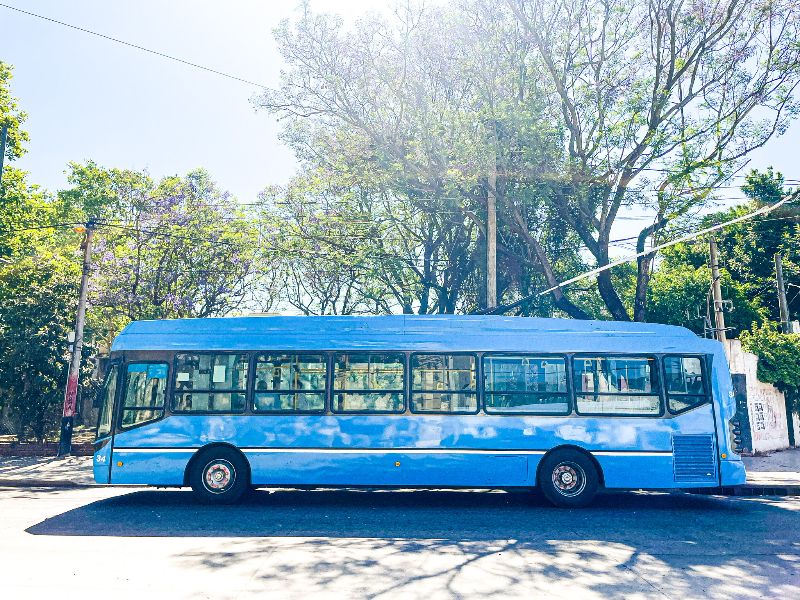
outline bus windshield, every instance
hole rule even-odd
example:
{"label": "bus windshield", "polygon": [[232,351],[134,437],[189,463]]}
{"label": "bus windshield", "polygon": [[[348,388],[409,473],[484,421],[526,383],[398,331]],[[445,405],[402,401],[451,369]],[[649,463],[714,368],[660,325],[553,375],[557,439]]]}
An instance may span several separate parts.
{"label": "bus windshield", "polygon": [[112,365],[103,387],[100,392],[100,405],[96,438],[99,439],[107,436],[111,433],[111,429],[113,410],[113,405],[116,393],[118,364]]}

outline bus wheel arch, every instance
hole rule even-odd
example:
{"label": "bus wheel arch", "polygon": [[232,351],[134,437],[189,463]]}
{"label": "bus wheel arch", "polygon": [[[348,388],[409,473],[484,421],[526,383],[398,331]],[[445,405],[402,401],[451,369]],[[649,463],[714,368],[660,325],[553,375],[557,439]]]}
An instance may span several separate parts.
{"label": "bus wheel arch", "polygon": [[193,490],[200,499],[209,503],[225,504],[237,501],[250,489],[251,475],[251,469],[249,461],[241,450],[231,444],[225,443],[210,443],[198,449],[190,459],[185,469],[184,476],[184,485],[191,486]]}
{"label": "bus wheel arch", "polygon": [[548,451],[539,462],[536,473],[536,485],[548,500],[553,504],[560,507],[575,508],[587,506],[598,492],[604,485],[603,471],[597,459],[588,451],[578,446],[572,445],[560,445]]}

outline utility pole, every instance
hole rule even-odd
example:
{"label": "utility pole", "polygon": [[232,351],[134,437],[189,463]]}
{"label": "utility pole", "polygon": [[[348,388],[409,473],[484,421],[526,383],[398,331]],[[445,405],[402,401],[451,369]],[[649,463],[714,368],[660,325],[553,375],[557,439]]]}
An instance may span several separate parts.
{"label": "utility pole", "polygon": [[497,266],[496,241],[496,165],[493,165],[488,177],[487,202],[487,217],[486,240],[487,259],[486,278],[486,302],[487,308],[493,308],[497,306],[497,274],[496,270]]}
{"label": "utility pole", "polygon": [[728,352],[724,312],[724,307],[721,290],[720,276],[716,241],[712,238],[710,241],[710,257],[712,276],[712,292],[714,308],[714,316],[715,326],[714,328],[715,338],[722,343],[727,356]]}
{"label": "utility pole", "polygon": [[774,257],[776,274],[776,279],[780,317],[780,329],[782,333],[790,333],[789,323],[788,305],[782,269],[782,256],[777,252]]}
{"label": "utility pole", "polygon": [[63,408],[58,456],[66,456],[71,453],[72,437],[77,400],[77,396],[83,341],[83,335],[91,260],[92,239],[94,234],[94,222],[90,220],[84,228],[85,236],[81,246],[84,251],[81,282],[75,328],[75,338],[72,350],[68,378],[65,393]]}
{"label": "utility pole", "polygon": [[2,184],[2,178],[4,161],[6,149],[8,129],[8,125],[3,125],[2,130],[0,130],[0,184]]}

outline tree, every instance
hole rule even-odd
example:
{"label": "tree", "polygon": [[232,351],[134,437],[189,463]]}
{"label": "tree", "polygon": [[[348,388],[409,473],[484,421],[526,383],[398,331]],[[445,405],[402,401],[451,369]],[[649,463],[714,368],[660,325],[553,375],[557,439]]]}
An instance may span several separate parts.
{"label": "tree", "polygon": [[262,217],[275,224],[272,241],[281,248],[284,282],[284,299],[307,314],[404,313],[452,312],[463,302],[468,279],[474,272],[474,255],[476,251],[471,220],[458,222],[458,211],[448,218],[431,219],[426,210],[414,209],[411,203],[388,192],[338,183],[337,179],[312,177],[307,173],[295,179],[286,189],[271,189],[263,197],[265,203]]}
{"label": "tree", "polygon": [[28,133],[21,128],[28,115],[19,109],[16,98],[11,95],[10,86],[13,68],[8,64],[0,61],[0,131],[4,127],[8,127],[5,155],[6,159],[13,160],[22,156],[26,151],[23,144],[29,140]]}
{"label": "tree", "polygon": [[196,170],[183,177],[167,177],[156,183],[144,172],[103,168],[89,161],[86,165],[73,164],[69,179],[72,187],[60,193],[61,209],[96,220],[98,230],[94,255],[95,269],[90,290],[90,314],[96,326],[112,335],[130,320],[164,318],[223,316],[233,311],[246,309],[253,299],[249,292],[259,276],[259,234],[254,221],[234,199],[219,190],[206,171]]}
{"label": "tree", "polygon": [[[360,22],[353,33],[344,33],[340,19],[306,13],[293,27],[286,22],[277,33],[278,44],[290,68],[280,89],[271,91],[258,100],[259,105],[286,119],[285,137],[303,163],[308,177],[322,177],[346,194],[357,191],[359,197],[388,206],[380,213],[383,224],[392,222],[401,229],[397,240],[416,240],[413,251],[400,245],[404,274],[415,274],[421,296],[411,301],[425,313],[431,304],[424,300],[429,291],[435,295],[436,310],[455,311],[462,299],[462,310],[471,310],[485,303],[481,282],[487,277],[481,255],[486,252],[488,199],[492,198],[506,204],[511,214],[498,224],[498,251],[502,258],[497,287],[509,294],[520,290],[540,275],[553,286],[559,278],[551,266],[560,262],[577,263],[577,240],[559,226],[560,217],[551,212],[544,221],[536,187],[519,175],[520,166],[535,160],[544,165],[554,145],[551,127],[541,126],[544,109],[536,93],[527,93],[530,76],[514,19],[491,8],[487,21],[495,29],[492,36],[483,35],[484,18],[478,16],[486,5],[466,14],[438,8],[403,8],[390,24],[374,16]],[[558,289],[553,295],[558,308],[574,316],[587,316]],[[387,261],[386,281],[396,277],[397,264]],[[479,273],[463,273],[463,267],[471,264]],[[554,252],[549,261],[542,261],[546,248]],[[398,298],[404,310],[409,310],[408,298]],[[438,247],[447,253],[430,260]],[[495,180],[504,175],[502,187]]]}
{"label": "tree", "polygon": [[[775,279],[774,255],[780,253],[784,258],[785,285],[791,290],[800,289],[800,228],[796,206],[787,205],[784,209],[728,226],[715,233],[722,270],[723,298],[732,301],[733,310],[726,318],[727,324],[734,327],[733,335],[746,331],[766,320],[776,322],[779,318]],[[649,320],[677,324],[685,324],[700,332],[700,322],[685,315],[695,315],[698,310],[705,316],[710,278],[707,243],[692,244],[679,244],[666,250],[663,259],[653,277],[649,298],[651,305]],[[698,225],[704,228],[747,214],[764,205],[772,204],[791,191],[784,188],[782,175],[769,169],[765,172],[751,171],[746,174],[742,191],[752,200],[729,209],[705,215]],[[789,294],[791,315],[799,309],[798,294]]]}
{"label": "tree", "polygon": [[[784,130],[797,109],[791,95],[799,79],[798,8],[787,2],[678,3],[584,0],[578,3],[508,0],[508,10],[483,0],[471,0],[450,8],[402,8],[392,22],[369,16],[346,34],[339,20],[306,12],[292,27],[287,23],[276,32],[279,46],[289,67],[278,90],[267,91],[257,103],[286,120],[285,136],[304,164],[379,187],[428,211],[433,220],[454,206],[475,223],[481,244],[486,238],[489,206],[497,203],[499,253],[541,277],[548,288],[562,280],[563,248],[574,257],[582,243],[596,265],[608,265],[612,231],[621,209],[632,205],[653,209],[657,217],[641,231],[637,246],[643,252],[649,240],[661,240],[669,223],[708,201],[715,186],[727,181],[750,152]],[[619,287],[620,269],[605,271],[598,276],[598,291],[609,314],[617,320],[645,319],[653,255],[638,260],[630,311]],[[558,287],[551,300],[565,314],[583,318],[591,315]],[[502,244],[510,238],[520,244],[522,255]],[[505,292],[513,298],[521,279]],[[561,243],[550,243],[558,233],[566,233]]]}
{"label": "tree", "polygon": [[[800,80],[800,49],[796,43],[800,21],[795,2],[733,0],[695,3],[624,0],[582,0],[578,2],[548,2],[541,0],[506,0],[527,32],[545,79],[540,82],[553,99],[553,117],[563,124],[566,133],[564,161],[558,173],[564,192],[550,196],[554,206],[573,227],[600,267],[609,263],[609,240],[620,209],[632,204],[654,208],[657,218],[640,233],[637,250],[644,251],[647,238],[657,239],[669,222],[706,201],[713,187],[729,180],[747,154],[784,130],[798,108],[791,95]],[[608,270],[598,276],[599,292],[614,319],[625,320],[631,318]],[[638,261],[633,319],[646,319],[646,290],[650,277],[651,254]]]}
{"label": "tree", "polygon": [[[710,296],[711,274],[707,261],[696,266],[681,259],[681,248],[676,252],[665,252],[665,257],[658,269],[654,272],[649,290],[648,303],[650,307],[648,321],[653,322],[684,326],[701,335],[708,334],[708,329],[713,326],[713,301]],[[724,299],[729,300],[732,308],[726,313],[726,326],[732,328],[728,333],[728,337],[736,337],[742,332],[761,322],[766,317],[766,312],[752,285],[738,281],[724,268],[721,268],[721,285]]]}
{"label": "tree", "polygon": [[800,335],[780,333],[774,325],[766,323],[755,327],[750,331],[744,332],[741,337],[743,348],[759,356],[758,369],[758,380],[773,384],[786,394],[789,399],[793,404],[795,411],[800,411]]}
{"label": "tree", "polygon": [[[0,264],[0,303],[3,307],[0,323],[0,390],[5,418],[10,420],[18,439],[22,441],[30,436],[40,442],[56,429],[63,399],[67,362],[67,332],[72,329],[80,270],[74,263],[56,255],[41,254],[35,257],[26,257],[13,262]],[[86,361],[82,381],[84,386],[91,367]]]}

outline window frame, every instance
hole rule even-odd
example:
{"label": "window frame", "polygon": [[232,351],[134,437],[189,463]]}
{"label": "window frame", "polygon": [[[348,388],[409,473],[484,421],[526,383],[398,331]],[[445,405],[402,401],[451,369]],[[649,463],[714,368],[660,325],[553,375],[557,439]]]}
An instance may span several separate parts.
{"label": "window frame", "polygon": [[113,397],[109,411],[110,415],[109,431],[101,438],[98,437],[100,422],[100,411],[98,411],[98,421],[95,428],[95,438],[93,444],[113,437],[116,431],[117,423],[117,409],[120,404],[119,400],[120,390],[120,372],[124,362],[122,359],[118,358],[108,362],[107,369],[103,382],[103,386],[99,389],[105,390],[106,386],[110,379],[111,372],[115,367],[117,371],[116,377],[117,379]]}
{"label": "window frame", "polygon": [[[168,382],[169,400],[168,404],[170,413],[178,415],[197,415],[201,416],[224,415],[244,415],[249,413],[249,403],[248,398],[252,398],[253,376],[254,372],[253,368],[255,352],[248,350],[203,351],[187,350],[175,350],[172,363],[173,373]],[[240,394],[244,395],[243,409],[236,411],[231,410],[223,411],[212,410],[212,411],[179,410],[174,407],[174,397],[178,392],[175,379],[177,375],[178,357],[183,354],[208,355],[241,355],[247,357],[248,372],[244,390],[220,389],[216,390],[206,389],[191,389],[192,392],[211,394],[217,393],[222,394]]]}
{"label": "window frame", "polygon": [[[407,403],[410,414],[419,415],[477,415],[482,411],[483,388],[482,352],[458,351],[454,352],[438,351],[415,351],[408,354],[408,372]],[[412,363],[415,357],[420,355],[425,356],[470,356],[474,358],[475,372],[475,391],[467,392],[455,390],[429,390],[423,389],[415,390],[413,380],[413,368]],[[460,394],[474,394],[476,401],[476,408],[472,411],[422,411],[414,410],[413,396],[415,392],[419,393]]]}
{"label": "window frame", "polygon": [[[690,353],[685,354],[677,353],[666,353],[661,356],[661,363],[662,377],[665,384],[662,385],[666,409],[670,415],[680,415],[699,408],[708,404],[713,404],[712,392],[709,388],[709,382],[707,360],[707,355]],[[681,410],[675,411],[670,407],[670,394],[666,385],[666,367],[665,358],[695,358],[700,361],[701,369],[701,381],[703,389],[702,394],[684,394],[685,397],[704,397],[704,402]],[[682,394],[672,394],[680,397]]]}
{"label": "window frame", "polygon": [[[321,350],[316,351],[280,350],[250,351],[250,362],[248,376],[248,391],[246,399],[246,413],[254,415],[326,415],[329,410],[329,394],[332,388],[332,352]],[[320,392],[323,397],[323,407],[318,410],[288,411],[270,410],[256,410],[256,393],[290,393],[295,392],[299,390],[274,390],[260,391],[255,388],[256,383],[256,371],[258,363],[258,357],[264,355],[292,355],[296,356],[303,355],[317,355],[322,357],[325,365],[325,389]]]}
{"label": "window frame", "polygon": [[[575,408],[575,402],[573,397],[571,377],[572,373],[570,357],[568,354],[546,353],[548,352],[534,353],[526,352],[483,352],[480,357],[481,369],[481,400],[480,407],[486,415],[495,416],[546,416],[563,417],[571,415]],[[565,369],[566,391],[562,392],[549,392],[551,394],[562,394],[566,400],[567,408],[565,412],[541,412],[519,411],[507,411],[497,412],[488,409],[487,398],[491,395],[500,395],[504,394],[515,395],[548,394],[548,392],[541,393],[531,392],[489,392],[486,385],[486,368],[483,360],[495,357],[506,357],[510,358],[521,357],[546,358],[550,357],[563,359]]]}
{"label": "window frame", "polygon": [[[621,417],[628,418],[639,418],[654,419],[664,417],[666,413],[666,406],[664,387],[662,377],[662,362],[659,355],[651,353],[636,354],[596,352],[598,353],[575,353],[571,355],[570,365],[572,396],[574,403],[574,414],[578,416],[590,417],[613,418]],[[655,373],[658,379],[658,389],[656,393],[644,394],[613,392],[605,392],[601,395],[626,397],[635,396],[657,396],[659,404],[659,412],[650,414],[634,413],[609,413],[583,412],[579,411],[578,397],[590,395],[581,393],[575,385],[575,377],[577,373],[575,366],[575,360],[590,358],[637,359],[646,359],[655,361],[655,369],[650,371]]]}
{"label": "window frame", "polygon": [[[118,376],[118,386],[115,416],[118,424],[117,429],[120,431],[126,431],[161,420],[167,416],[170,399],[171,378],[170,363],[167,359],[151,359],[149,360],[127,360],[119,363],[121,370]],[[138,406],[126,407],[125,404],[129,375],[128,367],[133,364],[140,365],[148,365],[152,364],[165,365],[167,370],[166,380],[164,390],[164,405],[159,409],[155,409],[152,407],[144,407]],[[161,414],[154,418],[128,425],[123,424],[123,416],[125,411],[132,411],[141,412],[146,410],[160,410]]]}
{"label": "window frame", "polygon": [[[327,413],[334,415],[401,415],[407,412],[409,401],[408,391],[410,371],[407,352],[396,350],[336,350],[329,352],[329,378]],[[403,376],[403,389],[381,390],[335,389],[336,373],[336,355],[397,355],[402,358]],[[381,411],[376,410],[340,411],[336,409],[335,394],[340,393],[381,393],[401,393],[402,406],[398,409]]]}

